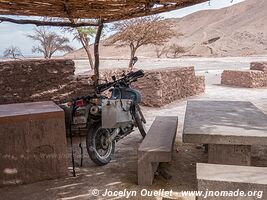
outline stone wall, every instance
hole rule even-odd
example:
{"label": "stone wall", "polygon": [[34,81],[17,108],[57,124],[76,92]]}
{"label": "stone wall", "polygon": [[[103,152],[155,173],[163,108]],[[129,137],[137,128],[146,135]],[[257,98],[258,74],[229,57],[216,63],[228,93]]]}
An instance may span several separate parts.
{"label": "stone wall", "polygon": [[225,70],[222,74],[221,79],[221,83],[224,85],[236,86],[241,87],[253,88],[258,87],[262,87],[264,86],[263,79],[264,75],[263,72],[254,70],[250,70],[244,71],[245,70],[240,71],[232,70]]}
{"label": "stone wall", "polygon": [[[56,60],[25,60],[0,62],[0,81],[1,85],[0,100],[0,104],[16,103],[41,101],[48,100],[52,100],[58,103],[63,102],[73,97],[93,94],[94,92],[92,84],[91,75],[86,75],[74,76],[75,67],[73,60],[64,60],[58,59]],[[145,77],[142,78],[137,82],[132,85],[141,92],[143,100],[143,104],[149,106],[161,106],[183,98],[196,95],[204,92],[205,88],[205,80],[204,76],[196,76],[195,74],[194,67],[182,67],[177,68],[167,68],[145,71]],[[117,69],[107,70],[100,70],[101,79],[111,81],[111,76],[114,75],[119,79],[125,70],[127,74],[127,69]]]}
{"label": "stone wall", "polygon": [[77,79],[74,75],[74,71],[75,69],[73,60],[66,60],[60,59],[52,60],[28,60],[6,61],[0,62],[0,104],[14,103],[29,102],[47,100],[53,100],[57,102],[62,100],[68,97],[72,97],[90,92],[92,88],[88,82],[88,80],[81,79]]}
{"label": "stone wall", "polygon": [[205,83],[205,76],[196,76],[196,95],[201,94],[205,92],[205,88],[206,84]]}
{"label": "stone wall", "polygon": [[[185,98],[190,96],[194,96],[205,92],[205,76],[196,76],[195,73],[194,67],[179,67],[175,68],[163,68],[155,70],[145,70],[145,77],[138,79],[138,81],[132,84],[132,87],[140,91],[142,96],[142,104],[148,106],[157,107],[165,105],[177,100]],[[121,78],[123,73],[127,73],[129,72],[127,68],[119,68],[117,69],[111,69],[113,70],[106,69],[100,71],[100,78],[104,84],[105,81],[112,81],[111,77],[114,75],[117,79]],[[91,75],[79,75],[78,78],[89,79]]]}
{"label": "stone wall", "polygon": [[156,107],[165,105],[174,101],[180,99],[199,94],[204,92],[205,88],[205,80],[204,76],[196,76],[195,73],[194,67],[185,67],[181,68],[166,68],[154,70],[150,70],[145,72],[145,77],[141,78],[138,82],[132,85],[141,92],[142,96],[142,104],[149,106],[156,106]]}
{"label": "stone wall", "polygon": [[250,70],[224,70],[221,77],[221,84],[226,85],[251,88],[263,87],[267,87],[267,62],[252,62],[250,68]]}
{"label": "stone wall", "polygon": [[266,73],[267,73],[267,62],[252,62],[250,65],[250,69],[253,70],[257,70],[262,71]]}

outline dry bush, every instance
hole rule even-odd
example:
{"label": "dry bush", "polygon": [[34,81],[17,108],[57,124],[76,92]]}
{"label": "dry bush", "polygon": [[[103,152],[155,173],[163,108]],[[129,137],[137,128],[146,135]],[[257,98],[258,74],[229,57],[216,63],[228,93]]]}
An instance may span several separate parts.
{"label": "dry bush", "polygon": [[170,57],[175,58],[179,56],[179,54],[181,54],[186,53],[186,49],[183,47],[177,44],[172,44],[169,48],[166,54],[166,57]]}

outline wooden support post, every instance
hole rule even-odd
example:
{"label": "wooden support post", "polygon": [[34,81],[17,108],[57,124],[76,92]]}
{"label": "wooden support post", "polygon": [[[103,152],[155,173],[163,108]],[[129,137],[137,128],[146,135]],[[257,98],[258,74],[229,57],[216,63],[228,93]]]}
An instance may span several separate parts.
{"label": "wooden support post", "polygon": [[95,87],[96,86],[98,85],[99,77],[99,61],[100,63],[99,58],[99,44],[101,36],[101,35],[103,28],[103,23],[102,20],[99,24],[95,39],[94,48],[95,63],[94,66],[95,83]]}

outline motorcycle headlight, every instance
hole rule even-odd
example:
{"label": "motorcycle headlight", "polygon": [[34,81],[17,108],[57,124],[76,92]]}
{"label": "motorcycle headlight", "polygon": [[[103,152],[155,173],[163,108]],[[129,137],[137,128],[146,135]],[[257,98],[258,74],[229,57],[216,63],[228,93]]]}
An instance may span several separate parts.
{"label": "motorcycle headlight", "polygon": [[94,115],[100,115],[101,113],[101,107],[99,106],[92,106],[90,109],[90,113]]}

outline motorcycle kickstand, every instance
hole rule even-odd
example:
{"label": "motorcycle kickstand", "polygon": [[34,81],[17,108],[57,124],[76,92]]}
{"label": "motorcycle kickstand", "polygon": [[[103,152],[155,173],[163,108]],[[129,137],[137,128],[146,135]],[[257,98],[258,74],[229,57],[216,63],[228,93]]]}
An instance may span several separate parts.
{"label": "motorcycle kickstand", "polygon": [[115,146],[111,153],[111,159],[114,160],[115,156],[115,152],[116,144],[116,140],[114,141],[115,145],[114,143]]}

